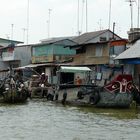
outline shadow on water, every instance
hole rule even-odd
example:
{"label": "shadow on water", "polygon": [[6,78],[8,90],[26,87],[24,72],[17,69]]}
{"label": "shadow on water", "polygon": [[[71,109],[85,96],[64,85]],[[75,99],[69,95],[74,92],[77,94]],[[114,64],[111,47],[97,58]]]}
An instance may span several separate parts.
{"label": "shadow on water", "polygon": [[20,106],[27,105],[28,104],[28,100],[27,102],[17,103],[6,103],[2,102],[0,103],[0,107],[9,107]]}
{"label": "shadow on water", "polygon": [[86,113],[93,113],[97,115],[109,117],[112,117],[118,119],[140,119],[140,108],[130,108],[126,109],[122,108],[103,108],[87,107],[78,107],[78,110]]}

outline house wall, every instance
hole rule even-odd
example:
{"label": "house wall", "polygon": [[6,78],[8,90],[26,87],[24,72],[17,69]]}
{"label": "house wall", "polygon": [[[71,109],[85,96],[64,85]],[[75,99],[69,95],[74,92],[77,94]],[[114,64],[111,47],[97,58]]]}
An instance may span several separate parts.
{"label": "house wall", "polygon": [[114,46],[114,54],[118,55],[125,51],[126,49],[126,47],[124,46]]}
{"label": "house wall", "polygon": [[[3,69],[8,69],[10,66],[11,65],[14,67],[23,66],[27,65],[31,63],[31,46],[18,46],[14,48],[12,48],[12,51],[7,48],[8,49],[0,50],[2,51],[0,59],[0,67],[1,71]],[[5,54],[7,55],[2,55]]]}
{"label": "house wall", "polygon": [[30,64],[31,62],[31,46],[24,46],[20,47],[15,47],[15,53],[14,51],[15,56],[15,60],[20,60],[20,66],[24,66]]}
{"label": "house wall", "polygon": [[107,65],[95,65],[97,66],[93,66],[89,68],[93,70],[92,71],[90,74],[91,81],[94,81],[91,83],[95,82],[93,83],[100,86],[103,86],[111,82],[117,75],[122,74],[122,67],[110,67]]}
{"label": "house wall", "polygon": [[[74,58],[74,63],[77,64],[81,65],[86,64],[86,65],[91,64],[105,64],[109,63],[109,48],[108,44],[98,44],[100,45],[96,44],[98,45],[87,45],[86,48],[86,53],[77,54]],[[97,47],[99,47],[102,46],[102,56],[98,56],[96,55],[96,51]]]}
{"label": "house wall", "polygon": [[6,62],[2,62],[4,61],[0,58],[0,70],[3,70],[8,69],[9,65],[10,64]]}
{"label": "house wall", "polygon": [[66,60],[70,58],[70,57],[76,53],[76,51],[74,50],[69,49],[68,47],[66,48],[65,49],[63,45],[49,44],[51,45],[46,44],[48,45],[43,45],[33,46],[32,51],[32,63],[48,62],[63,60]]}

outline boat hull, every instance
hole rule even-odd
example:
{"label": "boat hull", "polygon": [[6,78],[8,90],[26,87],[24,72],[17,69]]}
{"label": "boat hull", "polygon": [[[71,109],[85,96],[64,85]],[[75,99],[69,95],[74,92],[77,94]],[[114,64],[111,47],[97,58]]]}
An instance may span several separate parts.
{"label": "boat hull", "polygon": [[10,90],[3,92],[3,95],[1,99],[1,102],[10,103],[19,103],[26,102],[28,98],[28,91],[24,90],[23,91],[19,91],[14,89],[15,90]]}
{"label": "boat hull", "polygon": [[119,107],[124,108],[129,108],[133,100],[133,97],[131,93],[113,93],[105,92],[101,92],[100,94],[99,92],[100,100],[97,102],[96,107],[111,107],[115,108]]}
{"label": "boat hull", "polygon": [[84,106],[91,106],[105,108],[129,108],[133,100],[133,94],[131,93],[111,93],[103,90],[93,91],[86,93],[86,91],[82,91],[81,94],[83,94],[83,96],[81,95],[83,98],[79,98],[80,96],[78,96],[78,92],[82,90],[79,88],[69,88],[71,89],[67,89],[67,97],[65,103],[63,101],[63,96],[64,90],[60,90],[59,93],[58,101],[55,102],[59,103],[57,102],[62,103],[66,105]]}

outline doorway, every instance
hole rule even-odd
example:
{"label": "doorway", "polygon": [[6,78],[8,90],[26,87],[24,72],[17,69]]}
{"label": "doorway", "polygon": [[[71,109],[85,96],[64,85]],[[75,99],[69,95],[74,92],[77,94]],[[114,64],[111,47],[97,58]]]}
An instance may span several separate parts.
{"label": "doorway", "polygon": [[60,72],[60,84],[74,84],[74,73],[66,73],[62,72],[61,74]]}

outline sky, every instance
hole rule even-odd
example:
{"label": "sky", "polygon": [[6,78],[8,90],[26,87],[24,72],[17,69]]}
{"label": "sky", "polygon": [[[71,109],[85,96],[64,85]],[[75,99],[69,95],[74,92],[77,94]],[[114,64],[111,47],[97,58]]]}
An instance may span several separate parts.
{"label": "sky", "polygon": [[[74,36],[78,35],[78,0],[0,0],[0,38],[12,39],[15,40],[22,41],[29,44],[33,43],[37,43],[41,40],[46,38],[59,37],[70,36]],[[87,12],[88,10],[87,17],[87,26],[88,32],[96,31],[102,29],[109,29],[109,6],[110,0],[87,0]],[[113,30],[113,22],[115,22],[115,33],[124,38],[127,38],[127,32],[131,26],[131,20],[130,3],[125,0],[112,0],[111,8],[110,29]],[[81,33],[86,33],[86,7],[83,0],[79,0],[79,29]],[[138,4],[134,2],[133,5],[133,27],[137,27]],[[27,29],[28,27],[28,33]],[[29,1],[29,6],[28,4]]]}

